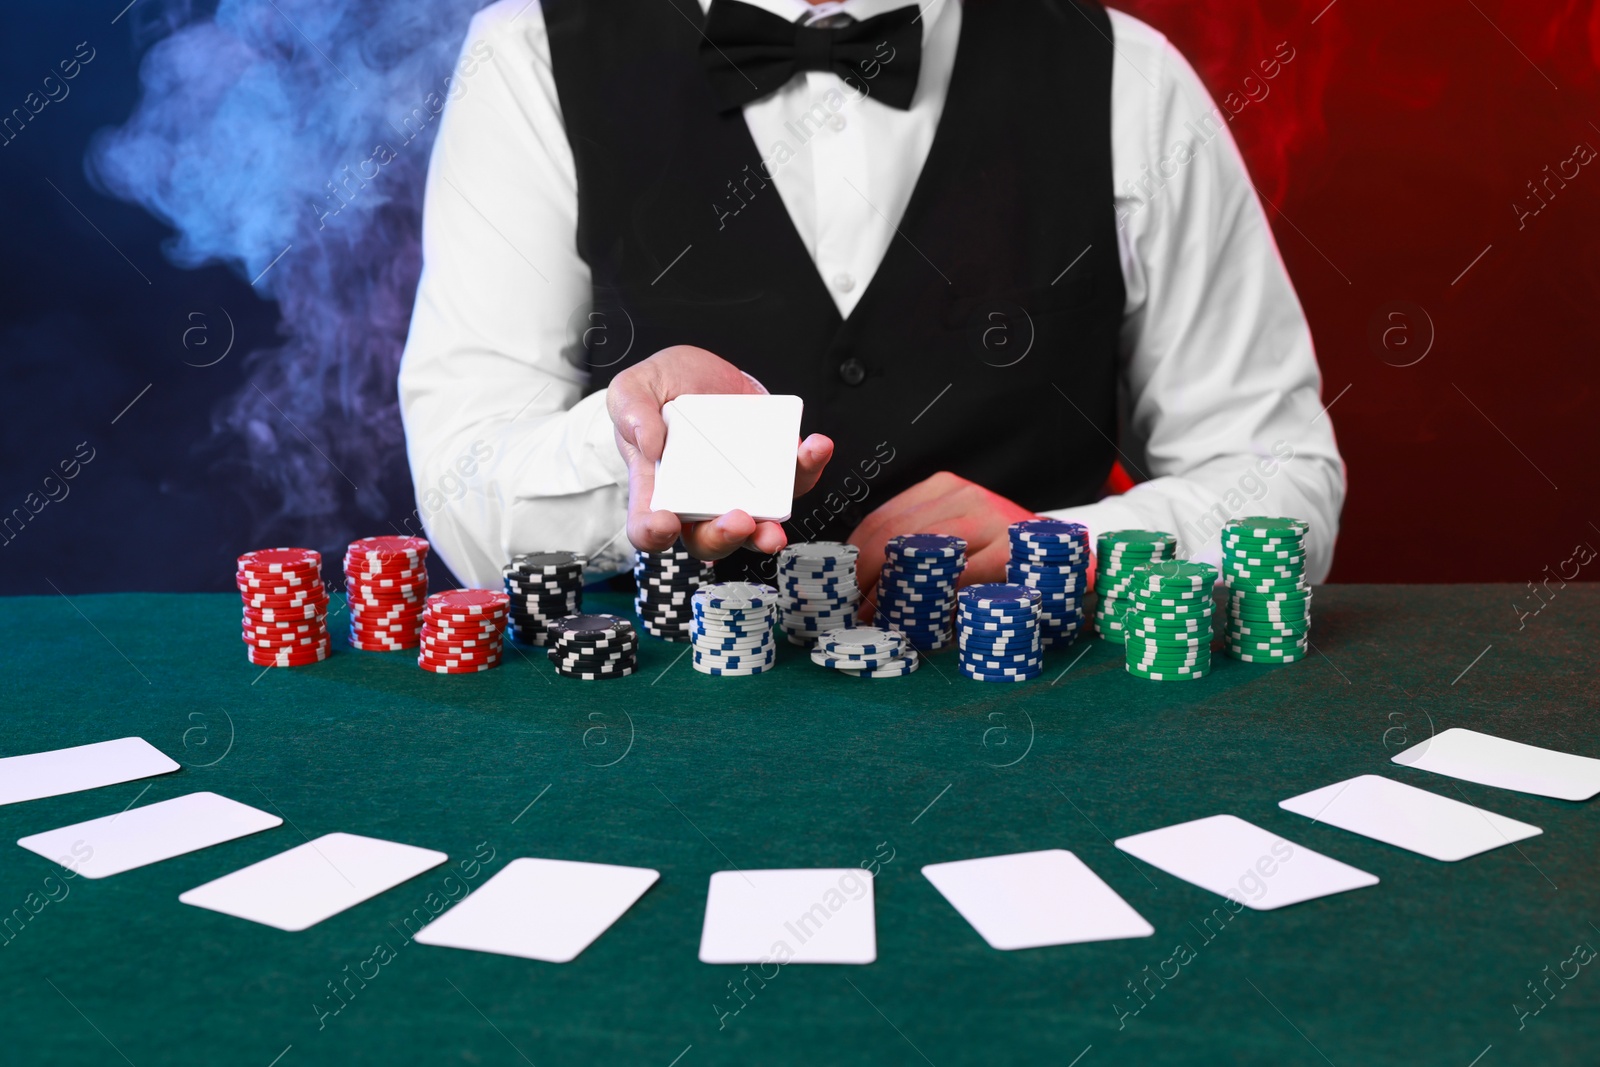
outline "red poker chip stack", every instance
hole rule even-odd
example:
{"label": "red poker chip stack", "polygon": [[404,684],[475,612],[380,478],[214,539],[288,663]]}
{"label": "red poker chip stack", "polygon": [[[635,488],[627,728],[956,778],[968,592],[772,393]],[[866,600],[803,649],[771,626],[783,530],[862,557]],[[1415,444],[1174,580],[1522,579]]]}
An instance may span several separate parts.
{"label": "red poker chip stack", "polygon": [[403,536],[380,536],[356,540],[348,546],[344,561],[345,581],[351,620],[350,647],[364,651],[388,651],[415,648],[419,642],[419,632],[428,591],[426,560],[429,544],[422,538]]}
{"label": "red poker chip stack", "polygon": [[302,548],[276,548],[249,552],[239,557],[236,581],[243,600],[243,635],[249,662],[256,665],[286,667],[307,665],[327,658],[330,645],[325,621],[329,598],[321,579],[319,552]]}
{"label": "red poker chip stack", "polygon": [[419,667],[430,672],[445,674],[470,673],[488,670],[500,663],[504,629],[508,613],[509,597],[503,592],[492,590],[461,589],[437,594],[427,598],[420,638]]}

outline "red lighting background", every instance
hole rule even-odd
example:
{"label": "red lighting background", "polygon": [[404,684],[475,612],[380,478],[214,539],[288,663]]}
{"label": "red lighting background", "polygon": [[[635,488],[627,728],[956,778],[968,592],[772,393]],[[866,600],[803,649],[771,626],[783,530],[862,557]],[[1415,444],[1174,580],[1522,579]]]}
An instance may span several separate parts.
{"label": "red lighting background", "polygon": [[[1282,253],[1309,317],[1324,378],[1324,396],[1348,467],[1349,487],[1332,579],[1340,582],[1541,581],[1585,542],[1600,549],[1600,420],[1596,417],[1600,305],[1600,6],[1589,0],[1543,3],[1484,0],[1346,0],[1236,5],[1130,0],[1117,6],[1161,29],[1194,64],[1219,104],[1236,113],[1230,126],[1267,206]],[[1296,57],[1268,82],[1257,68],[1284,41]],[[1579,578],[1600,575],[1598,559]]]}

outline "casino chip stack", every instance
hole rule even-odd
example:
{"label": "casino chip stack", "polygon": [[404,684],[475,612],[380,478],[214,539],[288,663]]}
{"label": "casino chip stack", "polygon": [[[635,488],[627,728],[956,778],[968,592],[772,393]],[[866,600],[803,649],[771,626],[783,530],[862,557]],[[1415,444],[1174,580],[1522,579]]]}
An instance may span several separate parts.
{"label": "casino chip stack", "polygon": [[299,667],[326,659],[330,645],[326,624],[328,597],[320,576],[320,553],[304,548],[278,548],[248,552],[237,559],[236,583],[243,599],[243,637],[249,662],[259,666]]}
{"label": "casino chip stack", "polygon": [[1089,558],[1088,529],[1080,524],[1051,519],[1033,519],[1012,524],[1009,529],[1011,551],[1007,572],[1008,581],[1040,591],[1040,633],[1043,646],[1047,648],[1066,645],[1074,639],[1081,628]]}
{"label": "casino chip stack", "polygon": [[461,589],[436,594],[427,598],[424,611],[418,666],[425,670],[442,674],[471,673],[487,670],[501,662],[502,634],[508,610],[508,599],[504,593],[494,590]]}
{"label": "casino chip stack", "polygon": [[1176,537],[1165,532],[1142,530],[1123,530],[1101,534],[1097,541],[1097,560],[1096,583],[1097,603],[1095,617],[1097,631],[1102,639],[1119,644],[1123,642],[1124,628],[1123,617],[1132,605],[1130,575],[1137,567],[1175,557],[1176,551]]}
{"label": "casino chip stack", "polygon": [[402,536],[380,536],[356,540],[348,546],[343,562],[350,617],[350,647],[364,651],[385,651],[415,648],[419,644],[421,619],[428,588],[426,561],[429,543],[421,538]]}
{"label": "casino chip stack", "polygon": [[892,538],[885,544],[885,558],[879,580],[875,619],[876,627],[900,631],[916,650],[927,652],[950,646],[955,640],[952,624],[957,582],[965,566],[966,541],[958,537],[935,534],[915,534]]}
{"label": "casino chip stack", "polygon": [[827,631],[854,626],[861,597],[856,577],[857,547],[846,543],[824,541],[791,545],[778,554],[777,583],[779,590],[779,624],[793,644],[809,648]]}
{"label": "casino chip stack", "polygon": [[1290,663],[1305,657],[1308,646],[1311,592],[1304,573],[1306,522],[1290,518],[1247,517],[1227,522],[1222,533],[1224,579],[1227,585],[1227,648],[1235,658],[1254,663]]}
{"label": "casino chip stack", "polygon": [[849,626],[820,633],[810,659],[815,663],[856,677],[871,678],[899,677],[917,671],[920,661],[918,653],[906,643],[903,635],[894,630]]}
{"label": "casino chip stack", "polygon": [[636,551],[634,574],[637,587],[635,609],[646,632],[661,639],[676,642],[688,642],[690,638],[693,594],[702,586],[716,581],[714,563],[695,559],[680,542],[662,552]]}
{"label": "casino chip stack", "polygon": [[1217,571],[1209,564],[1170,560],[1135,569],[1131,583],[1132,605],[1125,617],[1125,665],[1128,673],[1151,680],[1197,680],[1209,673],[1211,662],[1212,619],[1214,612],[1212,597]]}
{"label": "casino chip stack", "polygon": [[588,681],[629,676],[635,672],[638,637],[631,621],[609,613],[571,616],[550,622],[546,631],[549,637],[547,656],[559,674],[565,677]]}
{"label": "casino chip stack", "polygon": [[726,676],[756,675],[770,669],[775,661],[775,643],[773,633],[779,596],[776,589],[767,585],[743,582],[729,582],[706,585],[693,595],[691,638],[694,668],[702,673]]}
{"label": "casino chip stack", "polygon": [[505,591],[509,601],[509,632],[517,642],[542,647],[548,646],[547,628],[553,621],[578,613],[581,609],[585,557],[569,551],[545,551],[514,556],[502,571]]}
{"label": "casino chip stack", "polygon": [[1043,670],[1040,619],[1041,593],[1036,589],[1021,585],[994,583],[969,586],[959,592],[957,629],[960,649],[959,671],[965,676],[978,681],[1019,682],[1038,677]]}

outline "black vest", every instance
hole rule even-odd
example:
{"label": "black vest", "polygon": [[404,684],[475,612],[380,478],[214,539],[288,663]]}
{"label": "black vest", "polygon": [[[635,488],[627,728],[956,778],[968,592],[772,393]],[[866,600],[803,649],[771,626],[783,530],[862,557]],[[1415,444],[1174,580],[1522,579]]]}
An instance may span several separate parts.
{"label": "black vest", "polygon": [[[842,319],[762,165],[774,146],[755,146],[741,112],[720,113],[697,54],[704,17],[695,0],[545,0],[555,83],[578,176],[578,250],[593,272],[595,308],[583,331],[588,347],[574,356],[599,389],[618,371],[671,344],[696,344],[729,360],[777,392],[805,399],[804,432],[824,432],[836,441],[836,454],[816,491],[796,502],[790,539],[844,538],[867,512],[930,474],[948,469],[1037,511],[1096,501],[1114,457],[1118,337],[1125,299],[1115,229],[1110,150],[1111,27],[1103,8],[1069,0],[967,0],[947,102],[926,162],[886,256],[848,319]],[[809,122],[785,133],[790,150],[820,133]]]}

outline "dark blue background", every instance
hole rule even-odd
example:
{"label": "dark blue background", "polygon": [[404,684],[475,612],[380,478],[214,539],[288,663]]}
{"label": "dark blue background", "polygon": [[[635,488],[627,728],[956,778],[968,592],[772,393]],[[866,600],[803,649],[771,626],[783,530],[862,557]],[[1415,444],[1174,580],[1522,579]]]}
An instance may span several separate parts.
{"label": "dark blue background", "polygon": [[[51,502],[0,546],[0,594],[142,590],[222,590],[232,588],[232,559],[247,548],[298,540],[293,530],[273,528],[272,502],[261,498],[225,437],[212,435],[212,415],[222,401],[248,381],[246,354],[276,343],[276,305],[261,300],[243,278],[218,265],[192,271],[171,266],[160,250],[172,232],[141,208],[96,193],[84,172],[84,151],[95,130],[125,122],[138,97],[138,57],[168,30],[152,20],[179,6],[137,3],[112,25],[125,0],[97,3],[7,5],[6,33],[0,36],[0,114],[9,114],[85,40],[95,53],[61,101],[48,104],[0,153],[0,203],[5,205],[5,253],[0,258],[0,359],[4,359],[5,413],[0,428],[0,518],[22,508],[30,492],[44,498],[44,480],[85,441],[95,452],[58,502]],[[398,513],[388,521],[352,523],[347,537],[394,532],[410,517],[411,495],[405,458],[398,456],[382,492]],[[194,367],[219,356],[229,331],[223,312],[232,318],[237,334],[230,355],[212,367]],[[338,553],[343,542],[311,546]],[[149,389],[127,412],[117,416],[149,384]]]}

